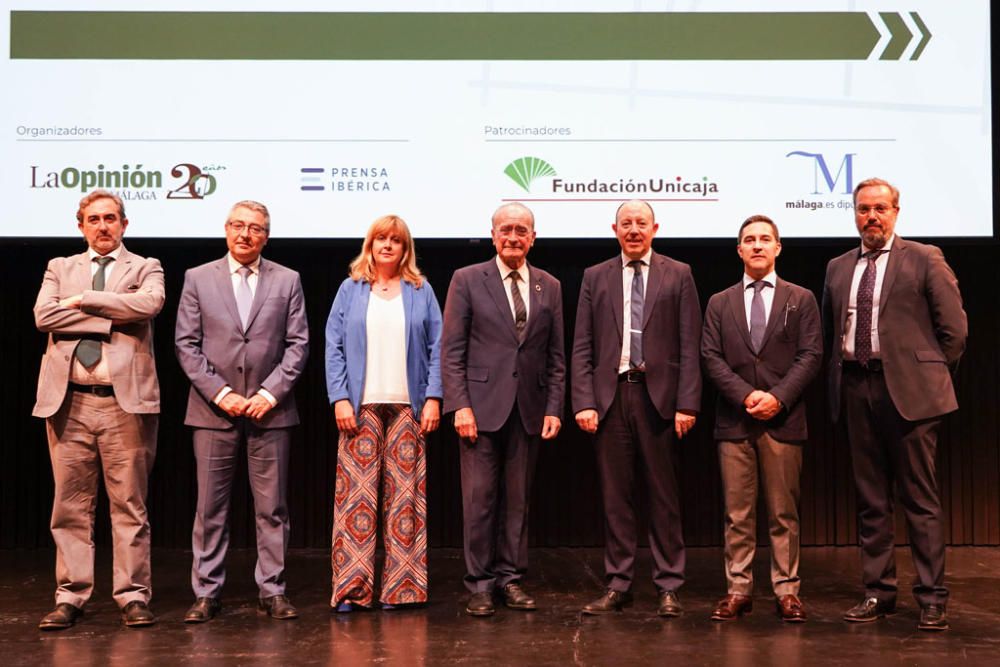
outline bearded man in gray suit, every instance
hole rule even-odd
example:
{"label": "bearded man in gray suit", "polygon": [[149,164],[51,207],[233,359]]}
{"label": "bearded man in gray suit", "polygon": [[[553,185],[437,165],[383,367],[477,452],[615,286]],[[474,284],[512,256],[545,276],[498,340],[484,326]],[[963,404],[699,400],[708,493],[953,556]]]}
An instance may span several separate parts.
{"label": "bearded man in gray suit", "polygon": [[297,618],[297,611],[285,594],[284,562],[288,544],[289,524],[286,496],[291,427],[300,423],[292,389],[304,369],[308,353],[308,330],[300,279],[296,272],[260,257],[269,238],[270,217],[265,205],[250,200],[234,204],[225,223],[228,256],[187,271],[177,317],[175,343],[178,360],[191,383],[185,424],[194,427],[193,443],[197,466],[198,502],[192,538],[193,555],[192,586],[197,600],[184,617],[187,623],[203,623],[221,611],[220,593],[225,579],[224,560],[228,545],[228,511],[238,449],[245,442],[256,517],[258,561],[254,575],[260,591],[259,610],[277,619]]}
{"label": "bearded man in gray suit", "polygon": [[894,531],[893,492],[896,487],[907,521],[916,577],[913,593],[921,608],[918,629],[936,631],[947,629],[944,537],[935,466],[937,434],[943,416],[958,408],[952,377],[965,347],[968,328],[957,280],[939,248],[904,239],[894,233],[899,207],[899,191],[887,181],[872,178],[861,182],[854,189],[855,223],[863,243],[828,263],[823,295],[823,319],[829,353],[828,394],[832,419],[845,421],[858,500],[864,598],[843,615],[847,622],[871,622],[895,610],[897,587]]}

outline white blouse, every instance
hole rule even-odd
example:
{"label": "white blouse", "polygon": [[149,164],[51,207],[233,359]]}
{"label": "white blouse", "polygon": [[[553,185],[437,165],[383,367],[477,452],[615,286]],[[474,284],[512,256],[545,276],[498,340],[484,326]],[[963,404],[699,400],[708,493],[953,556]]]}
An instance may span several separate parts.
{"label": "white blouse", "polygon": [[373,293],[369,297],[366,319],[367,340],[365,381],[361,404],[410,404],[407,384],[406,363],[406,335],[403,302],[401,293],[390,300],[380,298]]}

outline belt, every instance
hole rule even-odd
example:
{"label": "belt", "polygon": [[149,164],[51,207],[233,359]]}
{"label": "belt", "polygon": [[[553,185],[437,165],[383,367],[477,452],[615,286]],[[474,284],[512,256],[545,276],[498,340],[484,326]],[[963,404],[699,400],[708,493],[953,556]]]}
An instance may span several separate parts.
{"label": "belt", "polygon": [[881,359],[874,358],[876,359],[870,359],[866,366],[856,361],[850,360],[843,360],[843,366],[844,370],[850,370],[858,372],[881,373],[883,370],[883,365]]}
{"label": "belt", "polygon": [[109,385],[83,385],[71,382],[68,385],[69,390],[79,392],[92,394],[99,397],[113,397],[115,394],[113,386]]}
{"label": "belt", "polygon": [[645,383],[645,377],[646,373],[644,370],[630,369],[618,375],[618,383]]}

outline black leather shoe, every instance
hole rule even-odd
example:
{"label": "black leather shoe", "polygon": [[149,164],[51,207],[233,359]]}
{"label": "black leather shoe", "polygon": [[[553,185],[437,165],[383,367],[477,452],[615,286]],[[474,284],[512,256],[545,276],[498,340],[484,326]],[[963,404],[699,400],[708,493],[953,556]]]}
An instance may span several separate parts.
{"label": "black leather shoe", "polygon": [[502,594],[504,603],[508,608],[520,610],[533,611],[537,609],[535,600],[521,588],[519,584],[515,583],[509,583],[502,588]]}
{"label": "black leather shoe", "polygon": [[134,600],[126,605],[122,610],[122,617],[124,625],[128,627],[141,627],[150,626],[154,624],[156,620],[154,615],[148,607],[146,603],[140,600]]}
{"label": "black leather shoe", "polygon": [[625,607],[631,605],[632,601],[632,594],[628,591],[618,591],[609,589],[599,598],[589,603],[583,607],[582,613],[589,615],[597,615],[620,611]]}
{"label": "black leather shoe", "polygon": [[945,604],[931,604],[922,608],[918,625],[918,630],[931,631],[942,631],[949,628]]}
{"label": "black leather shoe", "polygon": [[848,610],[842,618],[846,621],[856,623],[872,622],[889,614],[895,613],[895,604],[881,601],[874,597],[867,597],[858,604]]}
{"label": "black leather shoe", "polygon": [[184,617],[184,623],[204,623],[212,619],[221,611],[222,606],[219,598],[201,597],[189,608]]}
{"label": "black leather shoe", "polygon": [[298,618],[298,612],[286,596],[282,595],[277,595],[259,599],[258,612],[265,613],[276,620],[288,620]]}
{"label": "black leather shoe", "polygon": [[466,613],[471,616],[475,616],[479,617],[486,616],[492,616],[495,612],[495,607],[492,598],[492,593],[485,591],[481,591],[473,594],[468,601],[466,608]]}
{"label": "black leather shoe", "polygon": [[659,596],[657,615],[661,617],[678,617],[683,613],[683,609],[675,592],[673,591],[662,591]]}
{"label": "black leather shoe", "polygon": [[73,626],[78,619],[83,616],[83,609],[68,603],[58,603],[54,610],[45,616],[40,622],[38,627],[42,630],[59,630],[68,628]]}

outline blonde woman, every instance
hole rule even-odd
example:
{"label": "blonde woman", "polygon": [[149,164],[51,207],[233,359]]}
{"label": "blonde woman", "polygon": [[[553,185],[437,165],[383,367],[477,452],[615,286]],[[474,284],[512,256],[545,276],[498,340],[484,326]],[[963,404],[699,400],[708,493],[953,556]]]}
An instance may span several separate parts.
{"label": "blonde woman", "polygon": [[339,436],[332,546],[333,592],[330,606],[341,613],[374,606],[376,528],[381,504],[385,558],[379,600],[384,609],[427,602],[426,521],[426,460],[424,436],[438,428],[442,393],[439,352],[442,314],[432,288],[417,268],[413,240],[405,221],[391,214],[374,221],[366,234],[360,255],[350,264],[350,276],[340,285],[326,324],[326,376],[329,399],[334,410]]}

